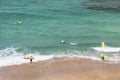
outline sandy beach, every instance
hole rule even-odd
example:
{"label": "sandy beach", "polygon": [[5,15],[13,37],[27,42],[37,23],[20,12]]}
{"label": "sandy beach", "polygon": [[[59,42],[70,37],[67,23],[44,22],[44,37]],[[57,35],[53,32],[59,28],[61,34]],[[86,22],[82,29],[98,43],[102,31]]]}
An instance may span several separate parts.
{"label": "sandy beach", "polygon": [[100,61],[97,61],[88,59],[72,58],[63,57],[59,58],[54,58],[50,60],[36,62],[31,64],[24,64],[11,66],[3,67],[0,68],[0,80],[120,80],[120,64],[108,64],[104,62]]}

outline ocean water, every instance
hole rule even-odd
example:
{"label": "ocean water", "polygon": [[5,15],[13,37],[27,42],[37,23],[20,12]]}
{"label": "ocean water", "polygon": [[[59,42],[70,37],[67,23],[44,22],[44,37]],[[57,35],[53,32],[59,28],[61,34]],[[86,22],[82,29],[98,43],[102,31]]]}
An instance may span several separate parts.
{"label": "ocean water", "polygon": [[[56,56],[58,57],[62,56],[77,57],[85,58],[89,58],[97,60],[101,60],[100,58],[100,54],[103,53],[107,54],[106,60],[112,63],[120,63],[120,12],[111,12],[98,10],[94,10],[88,9],[80,4],[86,0],[31,0],[12,0],[8,1],[4,0],[1,0],[0,3],[0,66],[5,66],[26,63],[30,61],[24,59],[24,57],[32,55],[35,59],[34,61],[50,59]],[[102,50],[99,46],[102,41],[105,43],[106,47]],[[23,22],[20,24],[16,24],[16,20],[20,20]],[[61,40],[65,40],[66,42],[65,44],[61,44]]]}

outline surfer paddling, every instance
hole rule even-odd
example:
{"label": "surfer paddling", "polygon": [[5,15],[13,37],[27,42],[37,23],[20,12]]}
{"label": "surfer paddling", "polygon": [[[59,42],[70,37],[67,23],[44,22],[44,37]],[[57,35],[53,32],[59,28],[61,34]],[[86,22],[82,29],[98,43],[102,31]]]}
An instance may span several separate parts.
{"label": "surfer paddling", "polygon": [[63,44],[67,43],[67,41],[65,40],[61,40],[62,45]]}
{"label": "surfer paddling", "polygon": [[20,20],[16,20],[16,24],[21,24],[23,22]]}

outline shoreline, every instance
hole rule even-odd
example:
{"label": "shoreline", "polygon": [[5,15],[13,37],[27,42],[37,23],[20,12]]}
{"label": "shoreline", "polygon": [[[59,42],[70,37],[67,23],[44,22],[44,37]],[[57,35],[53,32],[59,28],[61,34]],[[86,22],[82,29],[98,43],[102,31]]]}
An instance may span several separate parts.
{"label": "shoreline", "polygon": [[57,57],[49,60],[36,62],[35,62],[31,64],[24,64],[11,66],[5,67],[1,67],[0,70],[0,80],[120,80],[120,69],[119,71],[120,64],[108,64],[101,61],[99,61],[88,59],[73,58],[63,57],[59,58]]}

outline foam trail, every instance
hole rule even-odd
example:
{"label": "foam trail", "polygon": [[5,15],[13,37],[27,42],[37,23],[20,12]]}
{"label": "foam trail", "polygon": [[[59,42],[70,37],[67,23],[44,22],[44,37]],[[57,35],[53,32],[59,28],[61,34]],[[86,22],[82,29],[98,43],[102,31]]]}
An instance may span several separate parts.
{"label": "foam trail", "polygon": [[20,48],[15,48],[11,47],[13,48],[8,48],[1,50],[0,51],[0,56],[5,56],[14,55],[18,52],[15,51]]}
{"label": "foam trail", "polygon": [[97,47],[93,47],[91,48],[97,51],[108,52],[120,52],[120,47],[103,47],[105,48]]}
{"label": "foam trail", "polygon": [[77,45],[79,43],[71,42],[70,41],[70,45]]}

